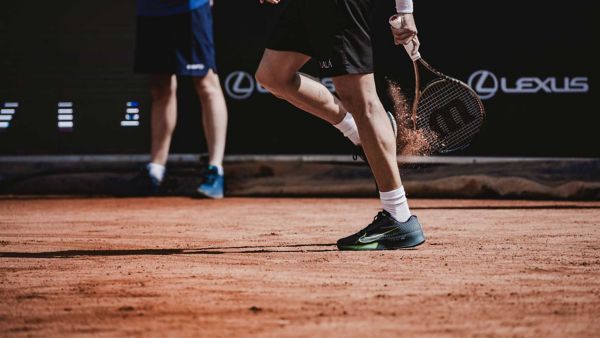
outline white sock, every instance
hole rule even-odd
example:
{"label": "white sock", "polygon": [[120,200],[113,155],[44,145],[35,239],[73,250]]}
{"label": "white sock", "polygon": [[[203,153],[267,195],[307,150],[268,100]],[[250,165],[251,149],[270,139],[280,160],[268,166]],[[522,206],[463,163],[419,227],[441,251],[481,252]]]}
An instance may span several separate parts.
{"label": "white sock", "polygon": [[224,174],[224,170],[222,166],[220,165],[210,165],[213,167],[217,168],[218,174],[221,176],[225,175]]}
{"label": "white sock", "polygon": [[357,127],[355,121],[350,113],[346,113],[345,117],[340,123],[333,125],[336,128],[342,132],[344,136],[348,138],[353,144],[358,145],[361,143]]}
{"label": "white sock", "polygon": [[148,163],[146,167],[148,171],[150,176],[156,179],[161,183],[165,175],[166,167],[160,164],[154,163]]}
{"label": "white sock", "polygon": [[388,192],[379,192],[383,210],[387,211],[393,217],[400,222],[404,222],[408,220],[411,216],[407,201],[406,195],[403,186],[399,188]]}

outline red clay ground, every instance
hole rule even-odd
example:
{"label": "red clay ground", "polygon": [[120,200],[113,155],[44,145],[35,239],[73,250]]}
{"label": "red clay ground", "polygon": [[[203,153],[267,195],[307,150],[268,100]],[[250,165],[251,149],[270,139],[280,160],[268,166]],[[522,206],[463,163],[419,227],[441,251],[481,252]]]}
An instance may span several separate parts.
{"label": "red clay ground", "polygon": [[204,201],[181,198],[140,199],[0,199],[0,336],[202,336],[343,337],[358,336],[465,337],[470,336],[599,337],[600,331],[600,203],[427,200],[412,200],[412,207],[424,225],[429,240],[416,250],[377,252],[338,252],[331,243],[367,224],[379,208],[377,199],[227,199],[220,201]]}

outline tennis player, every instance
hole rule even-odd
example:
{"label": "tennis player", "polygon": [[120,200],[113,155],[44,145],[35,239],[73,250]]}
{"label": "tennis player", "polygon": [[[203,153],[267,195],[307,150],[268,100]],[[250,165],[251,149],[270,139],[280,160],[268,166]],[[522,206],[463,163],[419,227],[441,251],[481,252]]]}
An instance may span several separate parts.
{"label": "tennis player", "polygon": [[[396,139],[385,110],[377,95],[373,72],[373,56],[369,18],[376,0],[289,0],[284,3],[286,7],[269,41],[256,74],[256,80],[276,96],[328,122],[338,129],[352,142],[363,149],[378,186],[383,210],[376,215],[372,223],[365,228],[350,236],[338,240],[337,245],[340,250],[376,250],[414,247],[423,243],[425,238],[417,217],[411,214],[399,172],[396,154]],[[396,0],[396,10],[403,18],[404,26],[398,29],[392,28],[395,44],[406,44],[412,40],[417,42],[417,30],[413,15],[413,0]],[[323,76],[332,77],[339,100],[320,83],[298,73],[299,69],[312,58],[316,60]],[[262,3],[278,4],[281,0],[258,0]]]}
{"label": "tennis player", "polygon": [[228,114],[225,101],[216,70],[215,53],[213,40],[211,0],[137,0],[137,31],[135,65],[135,73],[151,74],[150,87],[152,99],[151,123],[152,133],[151,161],[134,180],[134,184],[141,193],[154,194],[160,192],[165,176],[167,159],[177,116],[177,76],[191,77],[201,104],[203,116],[203,122],[209,157],[208,167],[203,171],[202,183],[197,188],[197,194],[211,198],[223,198],[224,177],[222,164],[224,155]]}

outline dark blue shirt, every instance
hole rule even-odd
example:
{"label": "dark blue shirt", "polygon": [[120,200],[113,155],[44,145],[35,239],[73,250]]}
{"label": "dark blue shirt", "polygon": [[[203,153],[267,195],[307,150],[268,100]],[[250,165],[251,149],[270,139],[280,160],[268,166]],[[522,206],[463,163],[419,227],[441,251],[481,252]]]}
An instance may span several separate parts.
{"label": "dark blue shirt", "polygon": [[168,16],[187,12],[198,8],[208,3],[210,0],[137,0],[137,16]]}

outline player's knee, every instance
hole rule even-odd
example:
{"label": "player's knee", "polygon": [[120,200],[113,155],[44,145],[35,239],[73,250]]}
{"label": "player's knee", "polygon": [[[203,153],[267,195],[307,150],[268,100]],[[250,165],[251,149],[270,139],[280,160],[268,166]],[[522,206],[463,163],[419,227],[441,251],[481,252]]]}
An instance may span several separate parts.
{"label": "player's knee", "polygon": [[347,109],[352,112],[353,118],[371,118],[377,109],[380,104],[377,97],[364,97],[357,95],[346,95],[341,97],[341,99]]}
{"label": "player's knee", "polygon": [[221,90],[218,76],[214,72],[209,72],[206,76],[202,77],[194,77],[193,82],[197,92],[200,97],[210,97],[216,95],[221,95]]}
{"label": "player's knee", "polygon": [[285,89],[286,85],[285,81],[282,77],[277,75],[272,72],[267,70],[261,65],[258,69],[255,74],[255,78],[258,84],[259,84],[273,94],[279,97],[283,96]]}
{"label": "player's knee", "polygon": [[265,88],[270,89],[270,88],[275,86],[275,78],[261,66],[260,66],[255,73],[255,76],[256,82]]}
{"label": "player's knee", "polygon": [[154,100],[158,100],[168,98],[175,95],[177,89],[177,85],[175,81],[153,81],[150,85],[150,89],[151,95]]}

